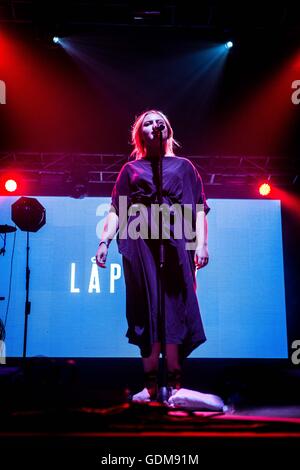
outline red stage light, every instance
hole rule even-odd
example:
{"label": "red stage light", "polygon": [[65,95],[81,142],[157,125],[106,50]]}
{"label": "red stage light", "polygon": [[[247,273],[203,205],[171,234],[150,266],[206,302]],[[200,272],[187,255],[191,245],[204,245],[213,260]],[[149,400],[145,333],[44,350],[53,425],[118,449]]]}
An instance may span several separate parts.
{"label": "red stage light", "polygon": [[264,183],[262,184],[261,184],[259,188],[259,192],[262,196],[266,196],[270,194],[271,190],[271,188],[269,184],[268,183]]}
{"label": "red stage light", "polygon": [[6,191],[11,192],[11,193],[15,191],[16,191],[17,187],[18,186],[16,181],[13,179],[7,179],[4,184]]}

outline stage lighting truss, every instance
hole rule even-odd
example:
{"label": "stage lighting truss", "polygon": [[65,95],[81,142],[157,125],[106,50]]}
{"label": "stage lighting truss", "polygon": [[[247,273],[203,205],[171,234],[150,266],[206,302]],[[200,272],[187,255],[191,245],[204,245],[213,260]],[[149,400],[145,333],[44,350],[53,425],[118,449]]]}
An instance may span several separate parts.
{"label": "stage lighting truss", "polygon": [[[61,194],[55,190],[60,188],[62,194],[67,194],[73,197],[80,198],[96,193],[98,188],[106,188],[108,194],[109,193],[123,164],[128,161],[128,155],[123,154],[51,153],[0,153],[0,180],[7,174],[7,168],[13,168],[14,173],[18,173],[23,182],[28,194],[40,194],[49,194],[53,193]],[[300,165],[297,159],[287,159],[283,156],[250,156],[236,155],[232,156],[212,155],[186,155],[199,171],[206,187],[228,186],[237,188],[259,184],[262,179],[267,179],[270,184],[274,186],[295,189],[299,184]],[[34,190],[30,193],[31,188],[39,188]]]}

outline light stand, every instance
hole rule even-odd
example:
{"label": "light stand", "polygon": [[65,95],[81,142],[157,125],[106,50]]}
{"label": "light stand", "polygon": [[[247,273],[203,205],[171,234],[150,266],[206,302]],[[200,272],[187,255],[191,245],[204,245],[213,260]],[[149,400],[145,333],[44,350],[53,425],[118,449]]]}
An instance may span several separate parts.
{"label": "light stand", "polygon": [[46,212],[44,207],[34,198],[20,197],[12,206],[12,219],[21,230],[27,232],[26,253],[26,289],[25,312],[24,328],[23,349],[23,359],[25,359],[27,350],[28,317],[31,309],[31,303],[29,300],[30,272],[29,265],[29,253],[30,249],[29,244],[29,232],[37,232],[46,222]]}

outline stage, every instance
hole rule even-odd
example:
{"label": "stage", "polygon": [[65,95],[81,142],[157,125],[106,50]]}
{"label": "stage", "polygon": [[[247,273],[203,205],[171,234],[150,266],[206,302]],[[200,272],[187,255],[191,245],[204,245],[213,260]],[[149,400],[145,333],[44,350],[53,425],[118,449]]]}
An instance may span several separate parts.
{"label": "stage", "polygon": [[[224,412],[215,412],[169,408],[157,402],[146,404],[133,404],[126,400],[129,382],[139,388],[139,383],[135,383],[140,367],[137,360],[65,360],[41,358],[27,359],[25,365],[15,360],[14,367],[1,366],[1,423],[0,442],[3,458],[18,462],[39,463],[43,458],[52,463],[58,460],[66,462],[84,462],[89,466],[122,464],[135,466],[161,464],[172,464],[196,465],[204,460],[218,463],[231,462],[234,456],[243,452],[244,458],[254,463],[259,453],[261,461],[273,458],[280,459],[285,455],[285,461],[296,458],[299,446],[300,432],[299,372],[294,368],[287,367],[286,361],[265,361],[263,365],[255,361],[202,361],[202,366],[197,359],[188,361],[185,370],[186,385],[193,389],[220,394],[229,408]],[[198,377],[203,376],[202,389]]]}

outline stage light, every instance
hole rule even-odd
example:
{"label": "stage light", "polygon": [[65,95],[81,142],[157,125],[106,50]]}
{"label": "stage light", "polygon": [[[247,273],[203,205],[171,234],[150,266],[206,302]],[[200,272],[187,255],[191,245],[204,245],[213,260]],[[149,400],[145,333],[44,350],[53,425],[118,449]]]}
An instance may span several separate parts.
{"label": "stage light", "polygon": [[55,36],[53,38],[53,42],[56,44],[58,44],[60,41],[59,37]]}
{"label": "stage light", "polygon": [[6,191],[10,192],[11,193],[15,191],[16,191],[17,187],[18,186],[16,181],[13,179],[7,179],[4,184]]}
{"label": "stage light", "polygon": [[259,188],[259,192],[262,196],[266,196],[270,194],[271,190],[271,188],[269,184],[268,183],[264,183],[262,184],[261,184]]}
{"label": "stage light", "polygon": [[225,48],[228,49],[229,49],[233,47],[233,42],[231,41],[227,41],[225,44]]}

